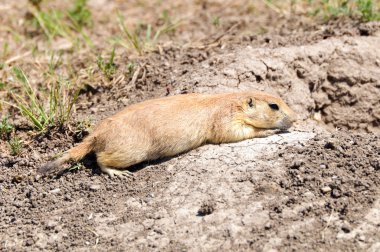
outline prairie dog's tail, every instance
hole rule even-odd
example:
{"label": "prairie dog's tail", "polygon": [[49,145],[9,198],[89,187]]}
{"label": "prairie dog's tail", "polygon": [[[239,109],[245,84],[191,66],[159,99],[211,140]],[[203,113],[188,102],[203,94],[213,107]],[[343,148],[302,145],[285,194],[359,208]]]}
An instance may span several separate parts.
{"label": "prairie dog's tail", "polygon": [[48,173],[55,172],[59,172],[63,170],[62,165],[67,162],[70,161],[77,161],[81,160],[85,156],[93,150],[94,144],[94,139],[92,136],[91,138],[87,138],[82,142],[78,145],[65,152],[62,157],[60,157],[55,160],[49,162],[44,165],[38,169],[38,173],[43,175]]}

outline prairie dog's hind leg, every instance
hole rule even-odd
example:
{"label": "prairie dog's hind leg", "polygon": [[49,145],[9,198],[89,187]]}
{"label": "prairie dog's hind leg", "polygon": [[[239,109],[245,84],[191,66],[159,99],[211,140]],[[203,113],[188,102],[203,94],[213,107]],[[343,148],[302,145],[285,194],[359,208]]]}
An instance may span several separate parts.
{"label": "prairie dog's hind leg", "polygon": [[101,153],[97,153],[97,162],[99,166],[101,169],[101,171],[107,174],[111,177],[117,176],[122,177],[134,177],[133,173],[125,169],[136,163],[134,161],[130,161],[123,157],[122,153],[114,152],[108,153],[110,152],[99,152]]}
{"label": "prairie dog's hind leg", "polygon": [[134,174],[131,172],[127,170],[123,170],[115,169],[108,167],[105,166],[101,164],[99,164],[101,171],[107,174],[111,177],[117,176],[122,177],[134,177]]}

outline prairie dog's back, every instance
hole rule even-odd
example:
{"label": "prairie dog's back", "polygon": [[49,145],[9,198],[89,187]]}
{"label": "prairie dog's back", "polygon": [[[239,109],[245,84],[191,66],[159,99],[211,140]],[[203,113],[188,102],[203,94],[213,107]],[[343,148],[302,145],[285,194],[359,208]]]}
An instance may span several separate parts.
{"label": "prairie dog's back", "polygon": [[[216,106],[212,106],[213,102],[210,103],[210,95],[196,94],[182,95],[151,100],[134,105],[125,109],[105,120],[93,133],[113,140],[107,140],[107,146],[114,144],[118,147],[122,144],[129,145],[129,142],[137,142],[147,148],[151,153],[156,152],[155,155],[172,155],[200,145],[207,140],[210,123],[212,116],[217,108]],[[132,128],[134,132],[133,136],[129,134]],[[106,128],[111,130],[104,130]]]}

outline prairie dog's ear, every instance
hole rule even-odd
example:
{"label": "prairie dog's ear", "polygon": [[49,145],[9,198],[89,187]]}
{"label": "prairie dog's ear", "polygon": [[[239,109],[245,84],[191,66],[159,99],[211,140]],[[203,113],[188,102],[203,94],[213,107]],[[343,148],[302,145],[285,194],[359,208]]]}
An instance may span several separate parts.
{"label": "prairie dog's ear", "polygon": [[245,99],[245,101],[248,107],[250,108],[254,108],[256,106],[256,102],[254,98],[250,97],[249,97]]}

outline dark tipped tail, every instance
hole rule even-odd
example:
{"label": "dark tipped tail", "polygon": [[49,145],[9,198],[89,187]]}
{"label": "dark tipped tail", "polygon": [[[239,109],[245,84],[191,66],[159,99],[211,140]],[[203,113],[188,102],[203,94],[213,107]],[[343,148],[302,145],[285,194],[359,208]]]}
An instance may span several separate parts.
{"label": "dark tipped tail", "polygon": [[83,142],[64,153],[65,154],[61,157],[53,161],[51,161],[47,163],[38,169],[38,174],[43,175],[50,173],[57,173],[62,171],[65,169],[63,166],[66,162],[71,161],[78,161],[85,157],[88,153],[90,153],[93,149],[94,138],[88,138],[83,141]]}
{"label": "dark tipped tail", "polygon": [[53,161],[51,161],[47,163],[38,169],[38,173],[42,175],[50,173],[57,172],[57,173],[63,170],[62,165],[71,159],[70,155],[67,151],[63,156]]}

